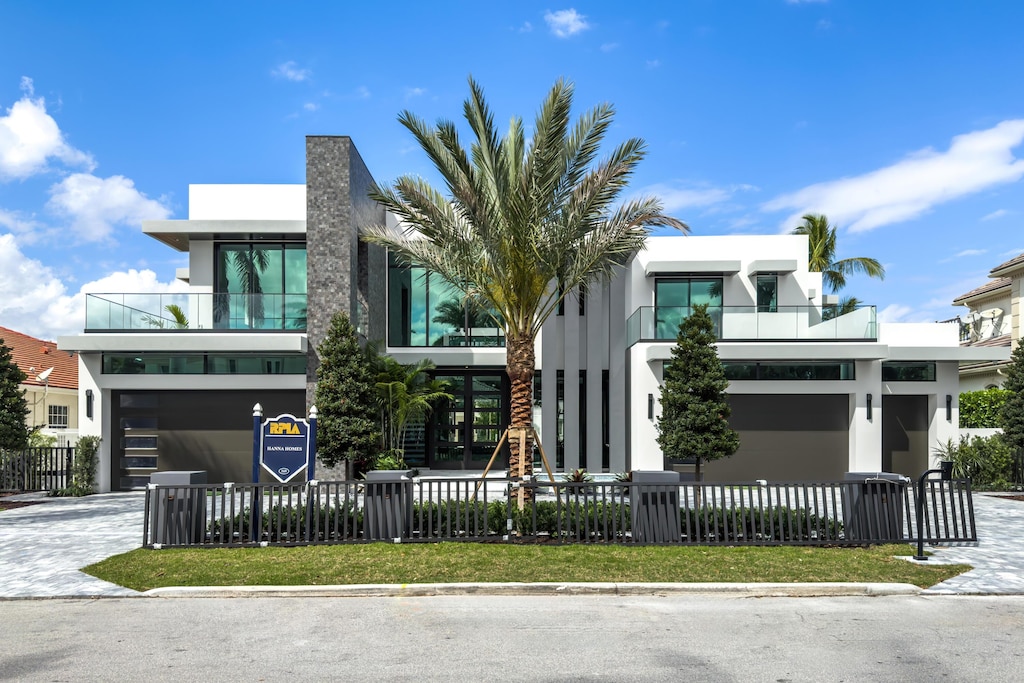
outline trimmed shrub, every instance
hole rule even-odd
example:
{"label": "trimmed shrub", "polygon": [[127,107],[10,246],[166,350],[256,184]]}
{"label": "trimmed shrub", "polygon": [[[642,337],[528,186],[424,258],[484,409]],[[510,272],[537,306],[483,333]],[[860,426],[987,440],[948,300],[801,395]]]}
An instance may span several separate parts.
{"label": "trimmed shrub", "polygon": [[960,393],[959,398],[959,427],[964,428],[994,428],[999,427],[999,413],[1011,392],[997,387],[983,390]]}

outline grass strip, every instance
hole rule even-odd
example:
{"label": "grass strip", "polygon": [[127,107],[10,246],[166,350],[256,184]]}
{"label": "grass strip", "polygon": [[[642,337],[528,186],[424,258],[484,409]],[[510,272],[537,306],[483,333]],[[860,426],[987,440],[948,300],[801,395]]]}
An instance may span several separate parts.
{"label": "grass strip", "polygon": [[893,556],[915,554],[909,545],[891,545],[860,548],[770,547],[694,547],[570,545],[558,546],[457,543],[415,544],[376,543],[345,545],[294,547],[134,550],[83,568],[84,573],[140,591],[167,586],[317,585],[459,582],[899,582],[926,588],[970,569],[967,565],[916,565]]}

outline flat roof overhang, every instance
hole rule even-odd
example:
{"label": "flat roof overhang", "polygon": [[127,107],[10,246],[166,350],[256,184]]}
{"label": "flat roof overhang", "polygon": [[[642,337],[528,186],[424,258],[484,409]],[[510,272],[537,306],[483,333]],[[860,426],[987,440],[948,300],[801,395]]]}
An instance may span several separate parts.
{"label": "flat roof overhang", "polygon": [[58,337],[58,349],[65,351],[76,351],[80,353],[129,352],[195,353],[202,352],[219,353],[267,353],[306,354],[308,345],[306,333],[257,333],[245,332],[227,333],[155,332],[151,333],[93,333]]}
{"label": "flat roof overhang", "polygon": [[652,260],[645,265],[645,276],[650,277],[656,275],[662,276],[675,275],[734,275],[740,271],[742,263],[738,260],[697,260],[693,261],[675,260]]}
{"label": "flat roof overhang", "polygon": [[771,260],[759,259],[751,262],[747,269],[747,275],[754,275],[760,273],[766,273],[787,274],[795,272],[798,268],[797,259],[779,259]]}
{"label": "flat roof overhang", "polygon": [[142,228],[144,233],[181,252],[188,252],[190,240],[210,240],[221,236],[261,234],[272,235],[304,235],[306,231],[306,220],[154,220],[143,221]]}

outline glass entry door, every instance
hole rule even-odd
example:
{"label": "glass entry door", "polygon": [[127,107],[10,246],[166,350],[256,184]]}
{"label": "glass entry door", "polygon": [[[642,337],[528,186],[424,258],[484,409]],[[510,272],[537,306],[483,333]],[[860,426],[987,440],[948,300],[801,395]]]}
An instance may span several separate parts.
{"label": "glass entry door", "polygon": [[[435,410],[431,424],[427,463],[431,469],[484,469],[509,422],[509,385],[506,374],[500,370],[451,371],[440,368],[435,375],[437,379],[447,381],[453,400]],[[508,448],[504,445],[495,462],[495,467],[502,469],[507,466]]]}

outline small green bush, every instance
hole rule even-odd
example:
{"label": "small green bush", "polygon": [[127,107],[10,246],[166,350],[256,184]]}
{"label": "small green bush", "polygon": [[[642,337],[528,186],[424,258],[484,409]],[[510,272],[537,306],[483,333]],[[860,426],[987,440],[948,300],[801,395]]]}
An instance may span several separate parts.
{"label": "small green bush", "polygon": [[964,428],[994,428],[999,427],[999,412],[1011,392],[997,387],[983,390],[960,393],[959,398],[959,427]]}
{"label": "small green bush", "polygon": [[942,459],[953,461],[953,477],[959,479],[970,479],[975,488],[987,490],[1012,490],[1018,487],[1020,483],[1015,481],[1014,455],[1013,450],[1001,434],[997,434],[990,437],[976,436],[972,438],[962,435],[957,443],[950,439],[933,449],[933,453]]}
{"label": "small green bush", "polygon": [[60,497],[77,497],[89,495],[95,492],[95,481],[98,462],[98,452],[101,439],[99,436],[85,436],[78,439],[75,449],[70,475],[70,482],[67,487],[51,491],[50,495]]}

